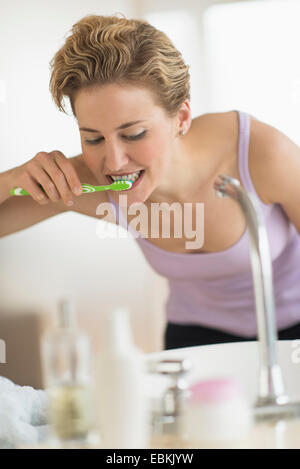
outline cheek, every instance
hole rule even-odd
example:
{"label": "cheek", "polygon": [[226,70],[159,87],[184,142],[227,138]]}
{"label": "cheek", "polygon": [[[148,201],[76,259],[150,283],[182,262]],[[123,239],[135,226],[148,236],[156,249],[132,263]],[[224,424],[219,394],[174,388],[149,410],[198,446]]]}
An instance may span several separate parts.
{"label": "cheek", "polygon": [[153,140],[145,145],[142,150],[142,156],[139,160],[146,166],[154,166],[161,165],[163,161],[165,161],[169,153],[168,148],[164,139],[157,139]]}
{"label": "cheek", "polygon": [[85,163],[90,169],[96,171],[99,166],[100,161],[98,153],[92,149],[85,149],[87,148],[83,149],[82,150],[83,159]]}

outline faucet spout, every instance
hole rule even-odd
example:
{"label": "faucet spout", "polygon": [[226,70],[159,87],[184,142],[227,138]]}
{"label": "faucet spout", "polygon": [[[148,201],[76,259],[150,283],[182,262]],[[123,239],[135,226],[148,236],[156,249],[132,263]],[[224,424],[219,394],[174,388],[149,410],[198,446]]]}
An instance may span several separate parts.
{"label": "faucet spout", "polygon": [[257,329],[260,361],[259,380],[259,387],[257,399],[255,405],[256,408],[265,407],[274,408],[274,406],[288,403],[289,399],[285,391],[281,370],[277,361],[276,350],[276,345],[277,335],[275,321],[275,310],[273,288],[272,267],[267,234],[261,210],[255,198],[243,188],[238,180],[232,177],[224,175],[219,175],[215,181],[214,188],[219,197],[230,197],[238,202],[246,220],[250,242],[250,254],[255,297]]}

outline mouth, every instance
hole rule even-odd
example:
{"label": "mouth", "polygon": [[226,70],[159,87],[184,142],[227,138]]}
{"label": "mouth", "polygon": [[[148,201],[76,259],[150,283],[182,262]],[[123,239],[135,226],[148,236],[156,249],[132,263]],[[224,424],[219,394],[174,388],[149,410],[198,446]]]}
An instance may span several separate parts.
{"label": "mouth", "polygon": [[143,170],[137,171],[139,172],[129,174],[125,174],[121,176],[114,176],[106,175],[106,177],[108,180],[110,184],[116,181],[125,180],[130,180],[132,183],[132,185],[130,189],[127,190],[129,191],[136,187],[140,182],[144,175],[145,171],[146,170]]}

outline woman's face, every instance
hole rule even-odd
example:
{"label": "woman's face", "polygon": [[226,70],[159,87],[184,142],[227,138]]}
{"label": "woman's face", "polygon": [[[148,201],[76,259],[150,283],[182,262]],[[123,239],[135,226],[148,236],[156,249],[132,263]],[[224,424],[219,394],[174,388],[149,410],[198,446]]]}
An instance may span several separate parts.
{"label": "woman's face", "polygon": [[[156,188],[164,185],[163,181],[167,176],[178,132],[178,119],[169,117],[161,106],[157,105],[151,92],[145,88],[128,85],[109,84],[79,91],[74,99],[74,108],[80,130],[83,158],[86,164],[95,176],[100,185],[113,183],[109,175],[126,175],[142,171],[130,190],[126,191],[128,198],[128,204],[136,202],[144,202]],[[119,193],[111,192],[112,197]]]}

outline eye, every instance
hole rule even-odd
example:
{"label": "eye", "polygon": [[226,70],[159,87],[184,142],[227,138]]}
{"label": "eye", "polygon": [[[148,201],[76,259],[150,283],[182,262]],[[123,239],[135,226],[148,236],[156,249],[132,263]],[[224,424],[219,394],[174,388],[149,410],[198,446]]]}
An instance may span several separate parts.
{"label": "eye", "polygon": [[[138,134],[133,136],[124,136],[125,139],[132,141],[137,140],[141,138],[146,134],[146,130]],[[85,143],[89,144],[90,145],[95,145],[99,143],[103,140],[103,137],[100,137],[100,138],[93,140],[89,140],[85,139]]]}
{"label": "eye", "polygon": [[103,141],[103,137],[102,137],[100,138],[99,138],[95,140],[91,140],[85,139],[85,143],[90,144],[88,145],[93,145],[98,144],[102,139]]}
{"label": "eye", "polygon": [[127,138],[129,140],[137,140],[143,137],[146,133],[146,131],[142,131],[142,132],[136,135],[132,136],[124,137]]}

